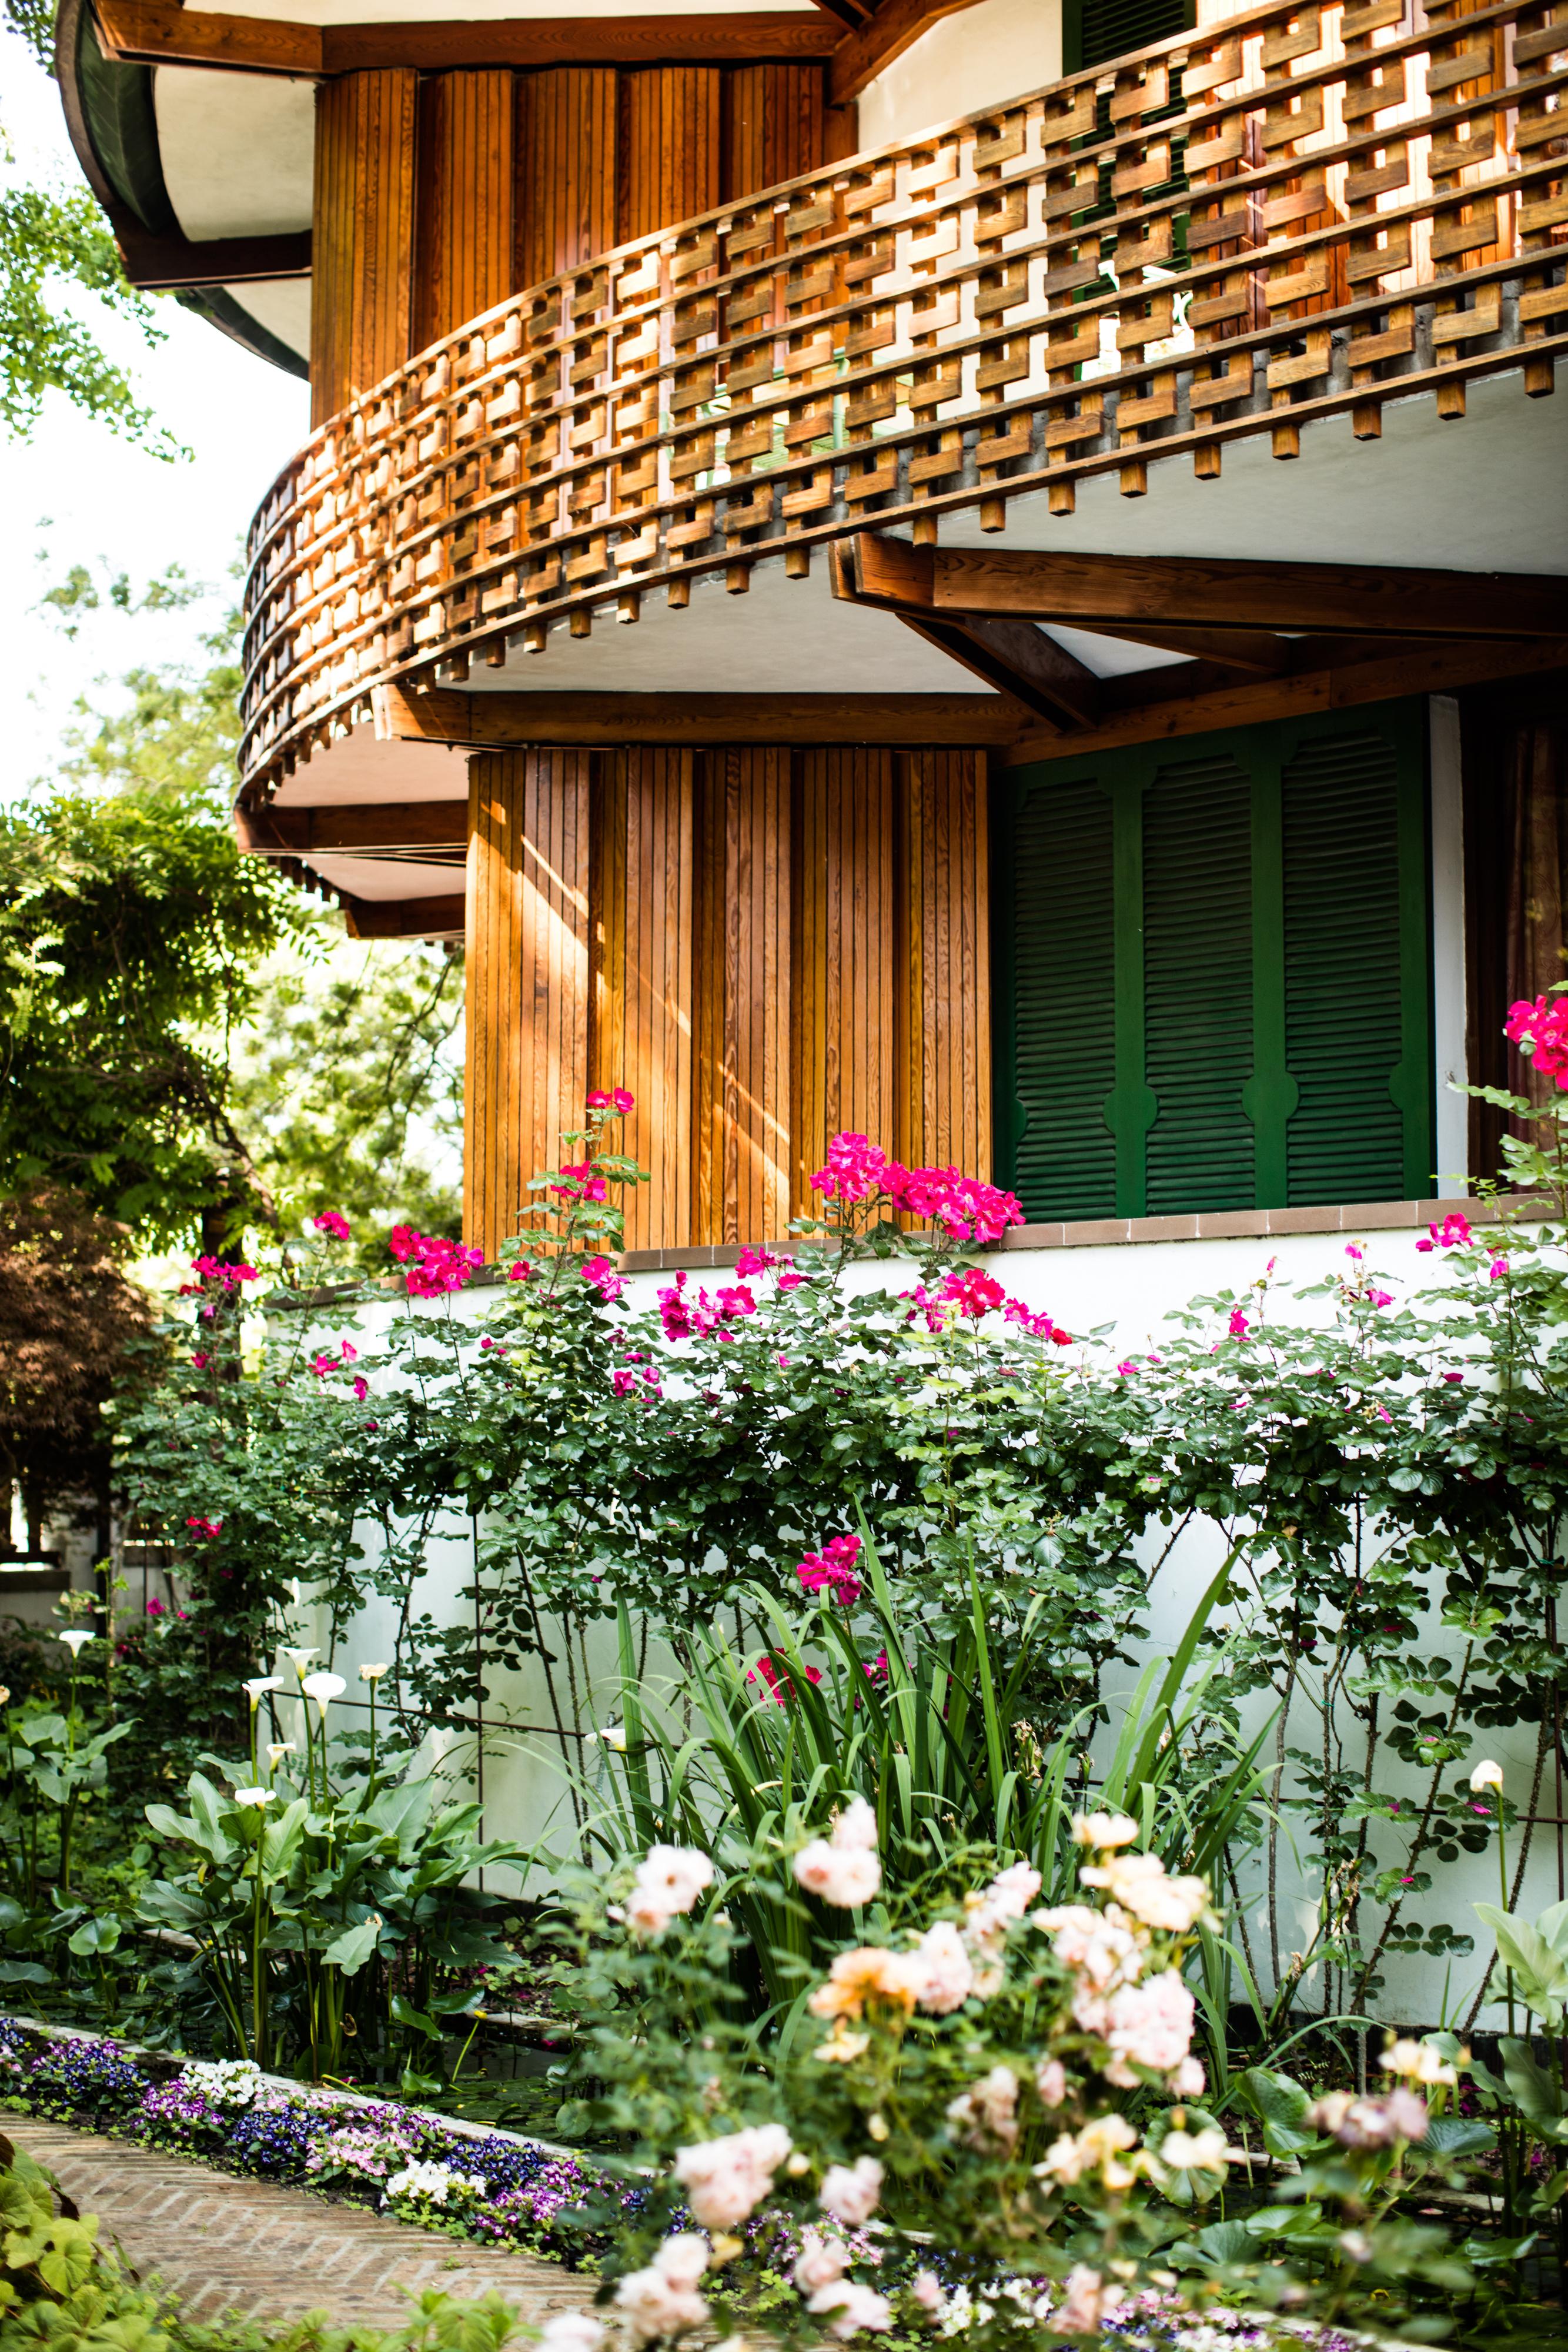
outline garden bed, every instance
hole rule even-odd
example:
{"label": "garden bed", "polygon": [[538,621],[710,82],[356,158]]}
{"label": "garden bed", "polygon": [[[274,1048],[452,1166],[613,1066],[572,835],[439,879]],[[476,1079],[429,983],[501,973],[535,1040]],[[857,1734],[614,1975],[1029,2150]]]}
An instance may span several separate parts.
{"label": "garden bed", "polygon": [[571,2269],[595,2268],[605,2240],[574,2216],[591,2190],[615,2197],[630,2223],[642,2207],[644,2191],[613,2183],[568,2148],[347,2089],[301,2084],[236,2062],[189,2061],[29,2018],[0,2015],[0,2073],[8,2105],[195,2158],[227,2171],[310,2189],[329,2199],[367,2205],[455,2237],[535,2252]]}

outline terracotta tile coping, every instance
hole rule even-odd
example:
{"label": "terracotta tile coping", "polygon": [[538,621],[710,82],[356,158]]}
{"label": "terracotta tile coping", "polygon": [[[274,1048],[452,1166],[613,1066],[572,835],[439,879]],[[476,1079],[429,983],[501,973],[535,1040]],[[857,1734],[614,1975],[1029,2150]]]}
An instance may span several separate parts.
{"label": "terracotta tile coping", "polygon": [[[1438,1223],[1458,1209],[1476,1225],[1498,1222],[1502,1207],[1521,1216],[1540,1219],[1552,1213],[1549,1205],[1527,1195],[1497,1202],[1451,1199],[1321,1205],[1154,1217],[1029,1224],[1012,1229],[997,1247],[1010,1252],[1159,1243],[1211,1241],[1346,1232],[1413,1231]],[[716,1245],[625,1252],[619,1262],[622,1273],[733,1268],[739,1248]],[[812,1245],[796,1241],[768,1244],[769,1248],[799,1251]]]}

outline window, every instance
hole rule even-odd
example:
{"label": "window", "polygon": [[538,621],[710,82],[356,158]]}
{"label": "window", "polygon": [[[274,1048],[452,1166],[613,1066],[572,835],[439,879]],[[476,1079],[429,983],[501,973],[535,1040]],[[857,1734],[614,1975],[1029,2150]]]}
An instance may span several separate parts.
{"label": "window", "polygon": [[1433,1181],[1425,705],[1418,701],[1044,763],[1004,778],[998,813],[998,1153],[1031,1221],[1049,1221],[1420,1197]]}
{"label": "window", "polygon": [[1078,72],[1134,53],[1191,27],[1196,20],[1190,0],[1063,0],[1063,57],[1065,72]]}

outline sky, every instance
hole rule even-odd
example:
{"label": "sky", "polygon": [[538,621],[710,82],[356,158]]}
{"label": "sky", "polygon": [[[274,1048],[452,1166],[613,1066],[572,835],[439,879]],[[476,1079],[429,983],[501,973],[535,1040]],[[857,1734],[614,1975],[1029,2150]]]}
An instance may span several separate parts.
{"label": "sky", "polygon": [[[42,424],[27,444],[0,440],[0,666],[7,722],[0,746],[0,801],[17,800],[36,780],[46,780],[78,697],[113,708],[115,678],[129,667],[185,658],[237,587],[229,578],[254,509],[283,461],[308,436],[307,385],[245,352],[226,337],[167,299],[156,303],[166,341],[150,350],[133,330],[77,296],[71,304],[135,382],[141,397],[192,457],[173,463],[156,460],[49,394]],[[10,174],[62,189],[81,184],[54,85],[16,35],[0,35],[0,123],[15,158]],[[39,598],[80,564],[105,580],[125,571],[137,589],[177,562],[193,579],[214,583],[214,602],[172,614],[128,617],[110,609],[88,617],[72,641]]]}

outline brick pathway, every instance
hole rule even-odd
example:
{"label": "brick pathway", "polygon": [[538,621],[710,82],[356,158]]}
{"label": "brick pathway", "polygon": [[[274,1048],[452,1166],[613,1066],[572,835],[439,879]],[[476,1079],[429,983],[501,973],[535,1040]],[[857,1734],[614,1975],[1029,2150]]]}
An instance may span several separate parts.
{"label": "brick pathway", "polygon": [[596,2282],[529,2255],[465,2243],[287,2187],[233,2176],[131,2143],[26,2116],[0,2114],[0,2131],[55,2173],[83,2215],[97,2213],[103,2242],[116,2242],[135,2271],[174,2292],[191,2316],[209,2322],[230,2311],[260,2322],[285,2321],[320,2308],[339,2326],[393,2326],[409,2315],[407,2290],[434,2286],[469,2298],[495,2288],[529,2321],[591,2303]]}

